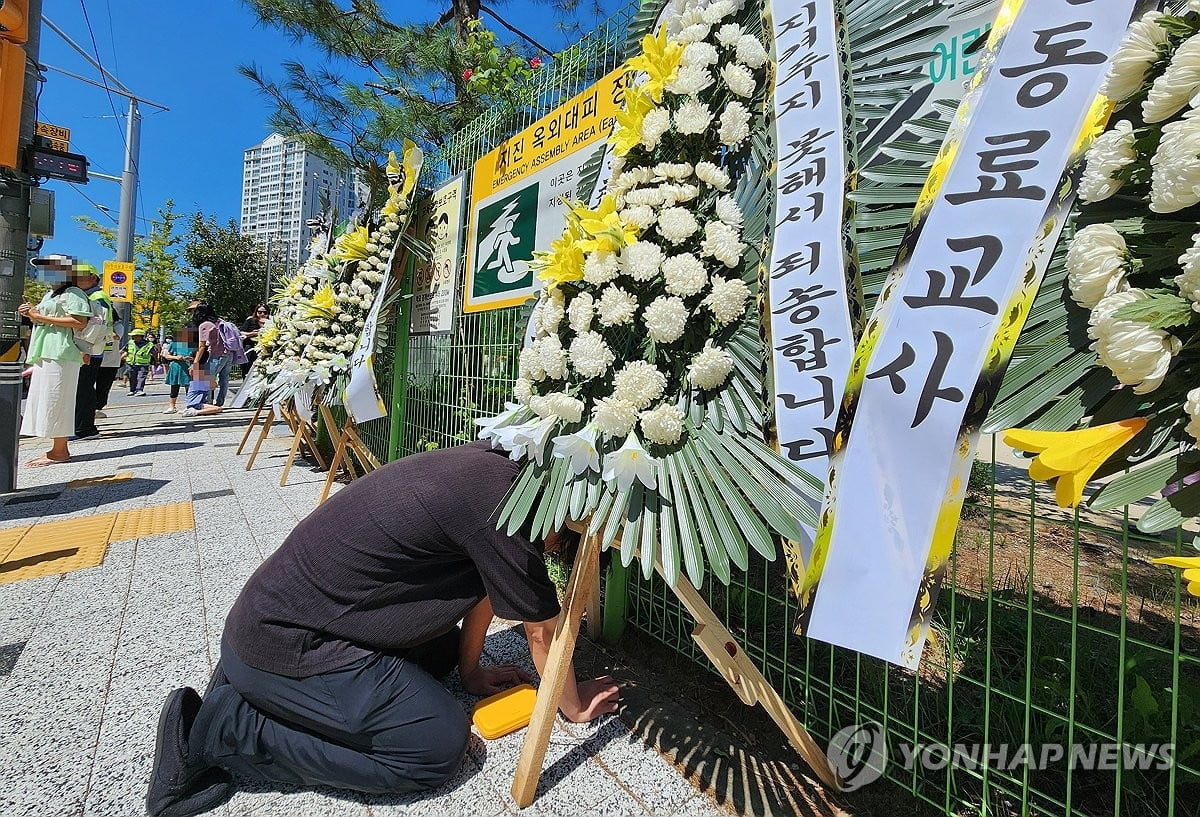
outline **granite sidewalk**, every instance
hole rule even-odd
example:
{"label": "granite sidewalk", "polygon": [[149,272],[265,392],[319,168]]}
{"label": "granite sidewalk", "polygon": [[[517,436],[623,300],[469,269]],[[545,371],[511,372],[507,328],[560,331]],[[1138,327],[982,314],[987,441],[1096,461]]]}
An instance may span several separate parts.
{"label": "granite sidewalk", "polygon": [[[166,414],[164,387],[152,385],[146,398],[121,398],[101,423],[102,437],[72,443],[72,462],[42,469],[20,469],[17,493],[0,498],[0,530],[46,520],[70,519],[192,501],[196,529],[112,543],[100,566],[0,585],[0,815],[98,815],[121,817],[143,814],[158,712],[166,693],[181,684],[203,689],[213,666],[224,618],[246,579],[315,505],[324,477],[301,464],[293,469],[287,487],[278,486],[289,442],[281,425],[265,445],[252,472],[234,452],[250,415],[244,410],[191,420]],[[557,723],[536,803],[519,811],[508,793],[523,733],[488,742],[473,733],[469,752],[457,776],[447,786],[423,796],[364,796],[352,792],[245,786],[229,803],[213,813],[231,817],[285,815],[344,817],[551,815],[663,815],[724,817],[730,813],[687,781],[671,763],[637,739],[619,719],[610,716],[590,726]],[[532,671],[520,627],[496,621],[484,651],[495,662],[521,661]],[[114,475],[132,471],[130,479],[67,488],[69,481]],[[22,441],[22,462],[44,450],[45,441]],[[467,708],[474,700],[456,686],[455,693]]]}

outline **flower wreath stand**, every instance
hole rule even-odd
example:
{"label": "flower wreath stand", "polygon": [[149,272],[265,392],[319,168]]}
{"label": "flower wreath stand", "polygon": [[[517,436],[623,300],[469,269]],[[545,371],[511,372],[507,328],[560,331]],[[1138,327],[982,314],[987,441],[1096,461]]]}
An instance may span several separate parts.
{"label": "flower wreath stand", "polygon": [[[600,617],[599,561],[602,537],[600,533],[587,534],[589,525],[585,522],[567,522],[570,528],[581,534],[581,541],[573,565],[538,691],[535,705],[514,775],[511,793],[519,807],[524,808],[533,803],[567,675],[571,671],[573,655],[584,611],[588,611],[589,635],[598,637]],[[840,791],[842,787],[824,752],[791,711],[778,693],[741,649],[735,638],[719,619],[687,577],[681,573],[673,585],[657,559],[654,569],[697,622],[692,637],[742,702],[749,706],[761,704],[800,755],[825,785]]]}
{"label": "flower wreath stand", "polygon": [[288,477],[298,455],[303,455],[314,460],[322,471],[328,470],[329,466],[316,443],[315,434],[315,426],[312,420],[311,399],[302,403],[295,398],[281,405],[280,412],[292,431],[292,442],[284,469],[279,483],[281,487],[286,485]]}
{"label": "flower wreath stand", "polygon": [[[358,472],[355,467],[355,459],[364,475],[381,467],[381,463],[361,438],[354,420],[347,416],[335,440],[335,449],[321,494],[317,502],[318,506],[326,500],[342,467],[344,467],[351,480],[358,478]],[[319,410],[322,419],[332,438],[338,425],[329,407],[322,402]]]}

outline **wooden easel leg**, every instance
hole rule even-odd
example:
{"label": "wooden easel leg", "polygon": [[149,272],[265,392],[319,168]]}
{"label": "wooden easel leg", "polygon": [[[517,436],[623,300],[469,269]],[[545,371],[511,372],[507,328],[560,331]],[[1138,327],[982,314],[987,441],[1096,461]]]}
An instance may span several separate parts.
{"label": "wooden easel leg", "polygon": [[293,440],[280,481],[280,487],[285,486],[296,457],[298,455],[302,439],[303,426],[298,425],[293,436]]}
{"label": "wooden easel leg", "polygon": [[598,547],[592,555],[592,563],[589,569],[594,572],[595,578],[587,595],[587,605],[586,609],[588,637],[593,641],[599,641],[601,637],[602,626],[601,615],[601,588],[599,579],[600,571],[599,561],[600,555]]}
{"label": "wooden easel leg", "polygon": [[[827,756],[754,664],[747,658],[735,639],[688,580],[681,575],[672,590],[698,623],[693,633],[694,639],[731,687],[747,705],[761,704],[786,736],[793,747],[826,785],[837,791],[842,789],[841,782],[829,764]],[[661,565],[655,565],[662,576]]]}
{"label": "wooden easel leg", "polygon": [[246,429],[242,439],[236,451],[236,455],[241,455],[253,430],[258,422],[263,411],[267,404],[264,402],[259,404],[253,416],[249,425]]}
{"label": "wooden easel leg", "polygon": [[333,484],[337,477],[342,460],[345,456],[345,449],[341,438],[339,437],[337,446],[331,462],[329,470],[320,496],[317,502],[318,505],[322,504],[328,497]]}
{"label": "wooden easel leg", "polygon": [[275,417],[274,407],[270,407],[268,411],[257,441],[254,447],[245,469],[247,471],[251,470],[262,444],[268,435],[273,424]]}
{"label": "wooden easel leg", "polygon": [[301,428],[301,432],[303,436],[303,444],[309,454],[316,462],[321,470],[326,470],[328,466],[316,442],[312,432],[312,427],[306,423],[302,423]]}
{"label": "wooden easel leg", "polygon": [[530,723],[522,748],[511,791],[514,799],[520,808],[528,807],[534,800],[554,722],[566,680],[566,673],[570,671],[573,653],[579,630],[582,616],[592,586],[598,583],[599,536],[585,537],[578,550],[549,652]]}

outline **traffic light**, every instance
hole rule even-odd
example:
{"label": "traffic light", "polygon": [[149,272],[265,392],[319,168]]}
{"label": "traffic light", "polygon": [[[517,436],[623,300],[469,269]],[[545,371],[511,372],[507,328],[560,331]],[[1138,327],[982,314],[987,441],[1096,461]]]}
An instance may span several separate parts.
{"label": "traffic light", "polygon": [[15,43],[22,44],[27,41],[28,25],[27,0],[0,0],[0,38]]}

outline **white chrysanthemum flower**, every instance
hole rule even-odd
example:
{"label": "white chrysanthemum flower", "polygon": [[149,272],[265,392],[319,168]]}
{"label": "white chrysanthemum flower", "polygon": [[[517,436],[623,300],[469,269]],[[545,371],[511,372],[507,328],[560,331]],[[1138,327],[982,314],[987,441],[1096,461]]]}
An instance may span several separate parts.
{"label": "white chrysanthemum flower", "polygon": [[665,288],[668,293],[685,297],[694,295],[700,292],[707,286],[708,276],[705,266],[701,260],[691,253],[685,253],[669,257],[663,262],[662,268],[665,280]]}
{"label": "white chrysanthemum flower", "polygon": [[731,195],[726,195],[721,197],[717,200],[715,209],[718,219],[729,226],[740,230],[743,223],[743,214],[737,203]]}
{"label": "white chrysanthemum flower", "polygon": [[629,434],[638,418],[637,409],[626,401],[612,397],[597,399],[592,417],[592,423],[603,434],[610,437],[624,437]]}
{"label": "white chrysanthemum flower", "polygon": [[1183,119],[1169,123],[1163,127],[1163,135],[1156,153],[1151,159],[1152,176],[1150,209],[1157,213],[1172,213],[1200,203],[1200,116],[1196,116],[1198,109],[1192,109]]}
{"label": "white chrysanthemum flower", "polygon": [[569,423],[576,423],[581,420],[584,407],[583,401],[561,392],[557,392],[546,395],[530,397],[529,406],[535,413],[544,418],[554,417]]}
{"label": "white chrysanthemum flower", "polygon": [[1131,25],[1111,63],[1101,93],[1115,102],[1124,101],[1139,91],[1146,80],[1147,74],[1159,57],[1159,49],[1168,42],[1168,33],[1157,21],[1164,15],[1157,11],[1150,11]]}
{"label": "white chrysanthemum flower", "polygon": [[1193,245],[1179,257],[1178,262],[1182,268],[1182,273],[1173,279],[1179,288],[1182,295],[1192,302],[1192,307],[1194,311],[1200,312],[1200,233],[1196,233],[1193,237]]}
{"label": "white chrysanthemum flower", "polygon": [[732,49],[736,48],[738,42],[744,33],[740,25],[732,23],[722,25],[718,30],[716,37],[718,41],[722,46]]}
{"label": "white chrysanthemum flower", "polygon": [[752,35],[744,34],[735,43],[735,54],[737,61],[744,64],[753,69],[761,68],[766,63],[768,56],[766,49],[760,41]]}
{"label": "white chrysanthemum flower", "polygon": [[703,10],[703,18],[705,22],[711,25],[715,25],[725,18],[732,14],[735,8],[735,4],[727,0],[717,0]]}
{"label": "white chrysanthemum flower", "polygon": [[697,65],[704,67],[717,63],[719,58],[717,50],[712,44],[705,42],[694,42],[687,45],[684,49],[682,60],[682,65]]}
{"label": "white chrysanthemum flower", "polygon": [[1126,283],[1128,250],[1124,238],[1110,224],[1095,224],[1079,230],[1070,243],[1066,258],[1067,279],[1072,298],[1080,305],[1092,310],[1106,296],[1129,287]]}
{"label": "white chrysanthemum flower", "polygon": [[666,108],[655,108],[646,113],[641,123],[641,144],[651,150],[655,148],[663,135],[671,128],[671,114]]}
{"label": "white chrysanthemum flower", "polygon": [[[1187,392],[1184,408],[1189,420],[1185,430],[1194,440],[1200,441],[1200,387]],[[1193,0],[1199,4],[1200,0]]]}
{"label": "white chrysanthemum flower", "polygon": [[693,96],[709,87],[714,81],[712,73],[704,66],[681,66],[677,71],[674,80],[666,84],[665,89],[671,93],[683,96]]}
{"label": "white chrysanthemum flower", "polygon": [[694,215],[688,209],[677,207],[669,207],[662,210],[659,215],[658,228],[659,235],[669,243],[677,245],[685,241],[699,230],[699,225]]}
{"label": "white chrysanthemum flower", "polygon": [[555,288],[543,297],[539,314],[538,327],[544,333],[549,334],[557,331],[565,315],[565,297],[561,290]]}
{"label": "white chrysanthemum flower", "polygon": [[705,132],[712,122],[713,114],[707,105],[690,97],[674,114],[674,120],[676,131],[683,135],[699,134]]}
{"label": "white chrysanthemum flower", "polygon": [[616,253],[606,252],[595,252],[586,256],[584,264],[584,281],[593,285],[602,285],[615,279],[619,272],[619,260]]}
{"label": "white chrysanthemum flower", "polygon": [[719,191],[723,191],[727,189],[731,181],[727,172],[719,166],[711,162],[704,161],[696,164],[695,169],[696,176],[703,182]]}
{"label": "white chrysanthemum flower", "polygon": [[657,212],[652,206],[642,204],[638,205],[627,206],[619,212],[620,219],[627,225],[635,228],[640,232],[646,230],[657,222]]}
{"label": "white chrysanthemum flower", "polygon": [[631,323],[636,312],[638,304],[637,299],[625,290],[617,286],[608,286],[602,291],[597,306],[598,317],[601,324],[605,326],[625,325]]}
{"label": "white chrysanthemum flower", "polygon": [[648,241],[637,241],[623,249],[620,256],[621,260],[622,272],[637,281],[642,282],[651,280],[659,276],[664,257],[664,253],[658,245]]}
{"label": "white chrysanthemum flower", "polygon": [[575,371],[586,381],[604,374],[609,370],[615,359],[615,355],[599,333],[592,331],[585,331],[577,336],[570,344],[570,362]]}
{"label": "white chrysanthemum flower", "polygon": [[514,398],[519,404],[526,405],[532,396],[532,383],[528,380],[520,377],[514,384],[513,392]]}
{"label": "white chrysanthemum flower", "polygon": [[681,337],[686,327],[689,312],[682,299],[675,297],[661,296],[646,307],[642,313],[649,337],[657,343],[672,343]]}
{"label": "white chrysanthemum flower", "polygon": [[676,406],[663,403],[651,410],[640,412],[640,426],[645,437],[649,442],[661,445],[672,445],[678,442],[682,436],[684,415]]}
{"label": "white chrysanthemum flower", "polygon": [[636,360],[626,363],[614,376],[613,398],[628,403],[638,410],[643,409],[662,396],[667,384],[666,376],[654,365],[644,360]]}
{"label": "white chrysanthemum flower", "polygon": [[617,195],[632,190],[639,185],[648,183],[653,177],[653,169],[646,167],[640,166],[625,170],[619,173],[615,173],[609,187]]}
{"label": "white chrysanthemum flower", "polygon": [[1181,44],[1172,57],[1164,73],[1155,79],[1142,106],[1144,120],[1148,123],[1162,122],[1183,109],[1200,88],[1200,36],[1193,36]]}
{"label": "white chrysanthemum flower", "polygon": [[719,326],[724,326],[740,318],[745,311],[745,305],[750,293],[746,284],[741,279],[728,279],[714,278],[712,282],[712,289],[702,302],[712,313]]}
{"label": "white chrysanthemum flower", "polygon": [[714,389],[724,384],[733,368],[733,360],[729,353],[722,348],[714,345],[712,340],[708,340],[701,352],[694,356],[688,368],[688,380],[695,387],[703,390]]}
{"label": "white chrysanthemum flower", "polygon": [[583,334],[589,330],[595,314],[595,308],[593,296],[587,292],[581,292],[574,297],[568,307],[568,319],[571,329],[577,334]]}
{"label": "white chrysanthemum flower", "polygon": [[534,343],[538,349],[541,362],[547,378],[554,380],[560,380],[565,379],[567,372],[567,353],[557,335],[549,335]]}
{"label": "white chrysanthemum flower", "polygon": [[721,221],[712,221],[705,225],[705,237],[701,245],[701,255],[715,258],[727,267],[732,268],[740,264],[744,246],[740,240],[740,230]]}
{"label": "white chrysanthemum flower", "polygon": [[522,350],[519,357],[518,369],[520,378],[533,382],[539,382],[545,379],[546,375],[545,368],[541,361],[539,350],[536,345],[532,345]]}
{"label": "white chrysanthemum flower", "polygon": [[664,201],[663,191],[656,186],[654,187],[646,187],[630,190],[623,196],[625,205],[644,205],[654,207],[659,207],[663,205]]}
{"label": "white chrysanthemum flower", "polygon": [[681,29],[675,39],[680,43],[689,44],[698,43],[707,39],[712,28],[707,24],[703,22],[699,22],[687,26]]}
{"label": "white chrysanthemum flower", "polygon": [[1117,173],[1138,159],[1132,124],[1127,120],[1121,120],[1110,130],[1100,135],[1093,143],[1086,155],[1086,165],[1079,184],[1079,197],[1082,201],[1092,203],[1109,198],[1119,190],[1124,181],[1115,178]]}
{"label": "white chrysanthemum flower", "polygon": [[750,111],[743,105],[736,101],[730,103],[720,118],[720,125],[718,133],[721,143],[734,148],[749,137]]}
{"label": "white chrysanthemum flower", "polygon": [[659,180],[680,180],[688,178],[692,175],[694,169],[692,165],[686,162],[674,163],[663,162],[656,165],[653,169],[654,179]]}
{"label": "white chrysanthemum flower", "polygon": [[728,86],[731,92],[738,96],[745,97],[750,97],[755,93],[756,85],[752,72],[746,67],[736,63],[729,63],[721,68],[721,76]]}
{"label": "white chrysanthemum flower", "polygon": [[699,195],[700,191],[698,185],[690,184],[667,183],[660,186],[660,190],[663,196],[663,206],[670,207],[680,203],[685,203],[696,199]]}
{"label": "white chrysanthemum flower", "polygon": [[1097,354],[1101,363],[1111,371],[1119,382],[1131,387],[1136,394],[1146,394],[1158,388],[1168,371],[1173,358],[1182,347],[1182,343],[1167,331],[1152,328],[1141,322],[1117,318],[1114,313],[1121,307],[1148,298],[1148,294],[1139,288],[1111,294],[1103,299],[1089,320],[1089,333],[1095,340],[1091,347]]}

